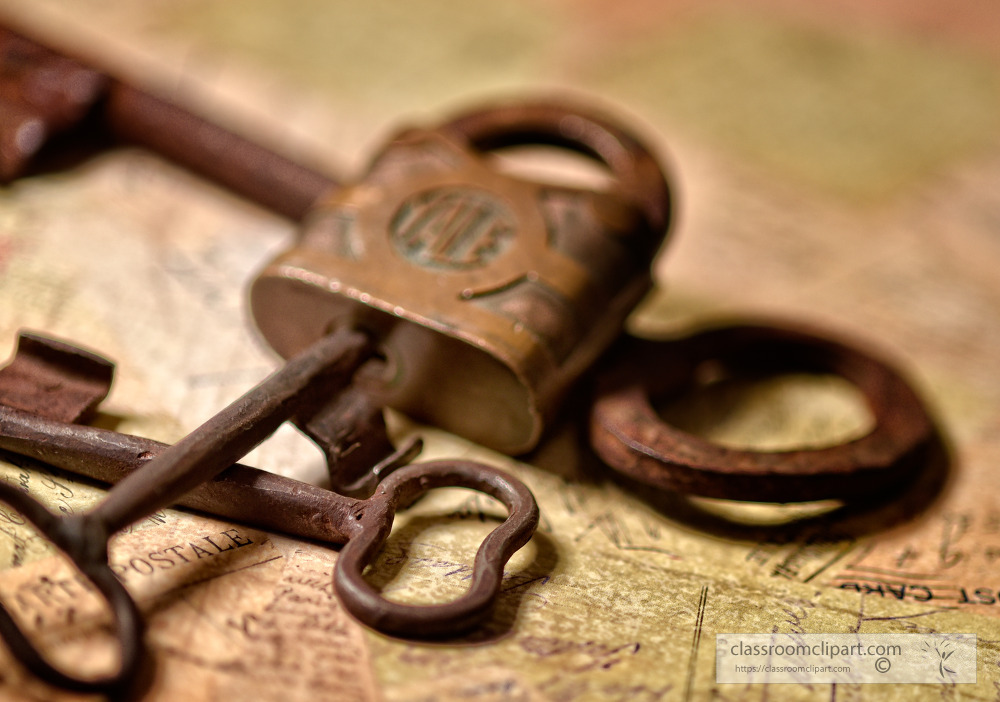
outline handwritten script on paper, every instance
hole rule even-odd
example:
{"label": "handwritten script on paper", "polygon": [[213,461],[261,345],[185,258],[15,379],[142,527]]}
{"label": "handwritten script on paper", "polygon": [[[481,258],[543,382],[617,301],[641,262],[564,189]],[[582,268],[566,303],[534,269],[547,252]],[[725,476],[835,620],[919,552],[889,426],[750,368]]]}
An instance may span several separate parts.
{"label": "handwritten script on paper", "polygon": [[[571,411],[536,452],[517,461],[390,413],[391,430],[400,437],[422,434],[427,458],[468,457],[507,469],[533,489],[543,513],[539,532],[506,568],[495,613],[484,627],[456,641],[402,641],[367,631],[342,610],[331,586],[337,549],[173,509],[151,515],[111,541],[111,565],[146,615],[157,667],[149,699],[372,700],[620,700],[763,699],[765,687],[715,684],[714,635],[729,632],[974,632],[980,638],[978,683],[970,686],[782,686],[781,699],[997,698],[1000,585],[993,576],[1000,553],[1000,386],[994,357],[1000,345],[1000,288],[996,276],[1000,133],[976,118],[956,137],[946,102],[975,116],[990,103],[995,64],[940,46],[905,43],[896,32],[859,37],[833,23],[828,31],[759,9],[742,25],[724,12],[684,19],[654,8],[499,2],[480,18],[448,14],[443,0],[413,2],[432,17],[393,31],[379,3],[348,18],[316,1],[297,20],[273,0],[152,5],[44,0],[28,8],[2,1],[0,11],[167,79],[158,80],[263,133],[309,135],[318,152],[354,161],[403,115],[438,114],[441,85],[473,91],[490,59],[426,53],[473,51],[465,37],[504,26],[525,59],[487,73],[498,86],[532,87],[537,76],[621,101],[666,136],[682,201],[676,238],[655,266],[658,285],[629,322],[633,333],[666,337],[714,317],[778,316],[842,330],[879,346],[908,373],[938,419],[942,436],[931,466],[893,498],[872,504],[740,505],[629,490],[594,460]],[[292,226],[142,151],[119,149],[58,172],[17,181],[0,193],[0,352],[10,354],[18,328],[36,329],[93,348],[118,362],[116,382],[98,424],[172,442],[267,375],[277,363],[248,324],[244,290],[261,265],[293,240]],[[0,591],[4,602],[63,665],[107,669],[116,659],[100,604],[84,582],[11,510],[0,507]],[[434,492],[398,517],[392,536],[367,577],[393,599],[420,604],[456,597],[468,586],[475,547],[503,516],[498,503],[465,490]],[[864,430],[865,417],[848,390],[824,380],[787,379],[684,400],[663,412],[720,441],[761,446],[839,440]],[[876,130],[887,115],[907,127],[872,151],[873,168],[845,181],[838,149],[826,147],[830,126],[804,117],[781,123],[792,149],[785,157],[759,157],[770,105],[798,105],[799,115],[836,115],[837,86],[884,86],[882,107],[851,116],[851,138]],[[102,498],[103,488],[34,462],[3,455],[0,477],[63,513],[78,513]],[[367,62],[346,62],[336,92],[305,64],[334,39],[308,31],[309,26],[334,26],[367,38],[370,82],[352,78]],[[245,462],[317,483],[324,477],[323,457],[292,430],[283,430]],[[723,97],[741,129],[719,116],[711,79],[690,80],[712,66],[774,66],[774,84],[747,107],[736,84]],[[924,106],[942,141],[892,150],[923,122],[897,110],[920,101],[907,65],[933,65],[955,99]],[[0,648],[0,697],[15,700],[60,698],[27,675]],[[379,84],[393,72],[377,62],[383,30],[398,52],[415,51],[406,66],[434,79]],[[836,80],[813,74],[820,45]],[[677,54],[691,57],[689,76],[667,71]],[[424,30],[441,41],[399,42]],[[267,43],[261,55],[245,45],[248,36]],[[788,58],[795,46],[816,61]],[[587,63],[593,53],[615,71]]]}

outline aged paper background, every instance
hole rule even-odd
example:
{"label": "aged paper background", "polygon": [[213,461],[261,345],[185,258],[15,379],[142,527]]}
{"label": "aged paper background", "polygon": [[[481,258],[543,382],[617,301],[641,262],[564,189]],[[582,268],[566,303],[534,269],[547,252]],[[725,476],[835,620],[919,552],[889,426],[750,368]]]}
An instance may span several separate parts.
{"label": "aged paper background", "polygon": [[[242,0],[121,2],[48,0],[0,2],[1,13],[250,134],[345,176],[357,172],[388,132],[498,93],[561,90],[598,96],[628,114],[669,163],[680,203],[673,240],[656,262],[658,286],[631,321],[634,332],[665,337],[717,317],[788,317],[855,335],[884,350],[906,370],[940,421],[944,448],[935,468],[892,502],[851,508],[737,506],[672,496],[642,498],[618,485],[580,446],[580,430],[568,419],[536,453],[518,462],[392,415],[394,432],[425,436],[428,456],[468,456],[508,469],[533,489],[544,515],[539,534],[512,560],[492,623],[465,641],[432,644],[398,641],[365,630],[339,608],[329,578],[337,550],[168,509],[114,539],[111,557],[148,617],[158,668],[150,699],[564,700],[815,699],[994,699],[999,696],[1000,498],[995,472],[1000,462],[1000,126],[1000,12],[991,2],[830,2],[810,11],[790,2],[595,2],[506,0],[475,5],[449,0],[354,3]],[[10,354],[18,328],[48,332],[96,349],[119,363],[103,420],[123,431],[174,441],[274,369],[277,360],[254,334],[244,303],[246,285],[263,263],[293,240],[291,225],[146,153],[119,149],[59,173],[19,181],[0,192],[0,355]],[[715,686],[714,633],[729,632],[973,632],[979,635],[978,684],[962,686]],[[865,424],[856,399],[841,385],[793,378],[667,409],[723,440],[769,446],[850,435]],[[485,499],[456,490],[433,496],[402,516],[380,561],[391,596],[416,603],[461,592],[476,544],[502,513]],[[8,510],[0,510],[0,587],[5,601],[53,644],[62,660],[104,666],[113,652],[86,625],[99,615],[74,577]],[[56,507],[75,513],[100,498],[100,489],[9,456],[1,474]],[[249,456],[247,463],[314,482],[324,479],[320,455],[290,429]],[[0,699],[52,699],[53,691],[26,676],[0,651]]]}

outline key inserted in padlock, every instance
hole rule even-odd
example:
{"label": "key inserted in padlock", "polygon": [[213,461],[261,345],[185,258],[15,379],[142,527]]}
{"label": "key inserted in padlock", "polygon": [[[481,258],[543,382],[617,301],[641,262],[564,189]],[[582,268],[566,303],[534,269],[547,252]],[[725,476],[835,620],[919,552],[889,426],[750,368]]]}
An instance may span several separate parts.
{"label": "key inserted in padlock", "polygon": [[[364,181],[338,192],[315,209],[295,246],[272,261],[251,286],[252,313],[264,337],[284,357],[292,356],[336,327],[361,327],[378,336],[386,362],[383,375],[370,379],[372,389],[386,405],[495,449],[516,455],[534,447],[570,383],[619,335],[625,318],[651,285],[650,263],[666,234],[670,217],[670,196],[663,173],[650,152],[611,121],[585,111],[547,103],[520,103],[468,113],[434,130],[407,130],[390,142],[372,164]],[[498,172],[487,154],[498,147],[532,144],[557,145],[592,157],[609,169],[615,184],[606,192],[533,182]]]}

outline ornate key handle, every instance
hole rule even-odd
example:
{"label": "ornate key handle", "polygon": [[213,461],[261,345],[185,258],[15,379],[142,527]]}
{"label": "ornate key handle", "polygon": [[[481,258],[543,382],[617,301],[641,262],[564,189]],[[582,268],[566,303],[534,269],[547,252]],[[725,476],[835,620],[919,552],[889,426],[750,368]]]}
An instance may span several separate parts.
{"label": "ornate key handle", "polygon": [[[501,585],[504,566],[511,556],[529,540],[537,525],[539,514],[534,498],[524,485],[485,465],[466,461],[438,461],[411,466],[395,472],[379,485],[375,495],[359,504],[353,516],[357,524],[357,531],[340,553],[336,564],[334,580],[336,590],[345,607],[358,619],[376,630],[396,635],[411,636],[417,631],[423,636],[438,636],[467,630],[479,623],[488,614]],[[485,538],[476,552],[470,589],[456,600],[445,604],[415,606],[389,601],[365,580],[362,574],[389,535],[395,510],[399,504],[408,504],[429,490],[440,487],[463,487],[478,490],[502,502],[508,508],[509,518]]]}

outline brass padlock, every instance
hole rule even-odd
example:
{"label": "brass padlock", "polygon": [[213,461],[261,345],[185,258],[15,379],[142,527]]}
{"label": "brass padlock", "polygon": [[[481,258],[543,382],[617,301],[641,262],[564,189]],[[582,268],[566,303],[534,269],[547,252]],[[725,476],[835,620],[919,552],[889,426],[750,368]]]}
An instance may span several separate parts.
{"label": "brass padlock", "polygon": [[[251,307],[260,332],[283,357],[292,356],[338,326],[362,327],[378,336],[386,361],[384,371],[372,385],[381,402],[406,414],[504,452],[517,455],[534,447],[568,387],[620,333],[625,318],[651,285],[650,263],[666,234],[670,218],[670,195],[662,171],[647,149],[608,118],[559,103],[515,103],[469,113],[436,129],[403,131],[375,158],[364,181],[337,192],[313,209],[295,246],[271,261],[251,286]],[[607,168],[614,181],[610,189],[599,191],[535,182],[498,172],[488,154],[500,147],[533,144],[558,146],[591,156]]]}

